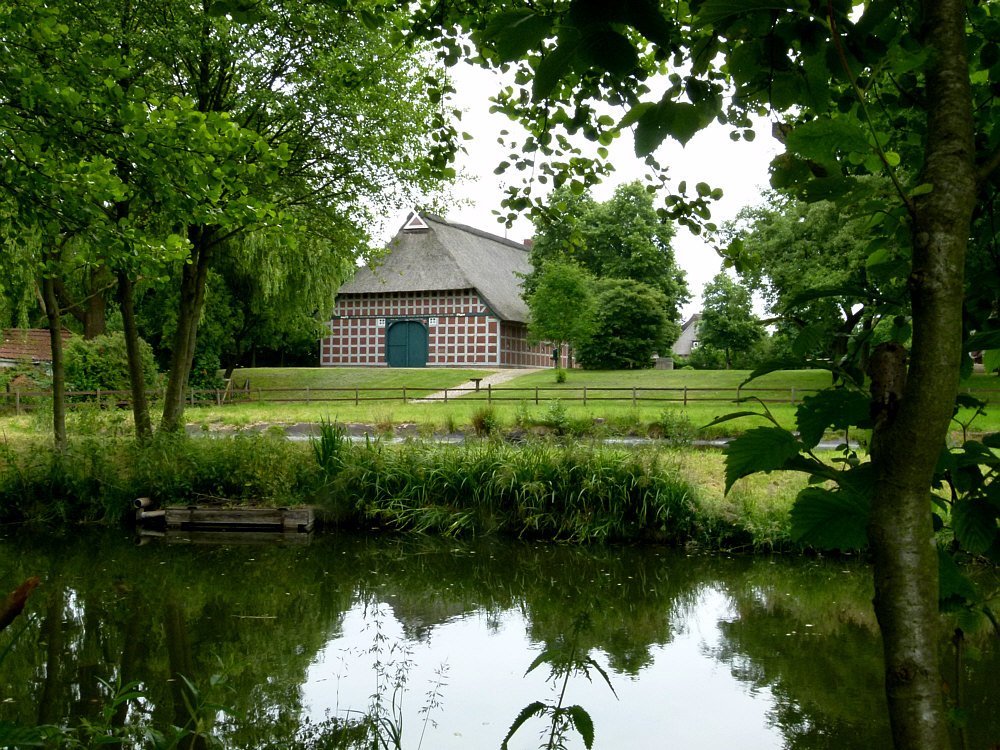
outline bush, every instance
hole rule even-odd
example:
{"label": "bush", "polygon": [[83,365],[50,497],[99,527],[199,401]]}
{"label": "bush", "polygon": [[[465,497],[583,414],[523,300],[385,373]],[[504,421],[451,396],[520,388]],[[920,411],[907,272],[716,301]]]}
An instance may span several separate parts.
{"label": "bush", "polygon": [[473,427],[477,435],[484,436],[488,436],[494,433],[500,426],[500,417],[492,406],[486,406],[477,410],[471,417]]}
{"label": "bush", "polygon": [[704,345],[700,345],[692,349],[689,359],[690,366],[697,370],[725,369],[725,356],[723,351]]}
{"label": "bush", "polygon": [[[127,353],[124,332],[114,332],[88,340],[74,335],[65,346],[65,371],[68,390],[89,391],[103,390],[112,391],[128,391],[130,387]],[[158,387],[161,379],[157,369],[151,347],[144,340],[139,339],[140,356],[146,387],[152,389]]]}
{"label": "bush", "polygon": [[194,390],[212,390],[225,388],[225,381],[221,374],[221,364],[218,354],[212,351],[196,349],[188,381],[188,387]]}
{"label": "bush", "polygon": [[652,366],[653,351],[669,351],[671,342],[679,335],[678,325],[667,318],[668,301],[663,293],[647,284],[627,279],[607,279],[598,283],[594,332],[587,340],[577,343],[577,360],[586,369],[640,369]]}
{"label": "bush", "polygon": [[690,446],[697,436],[698,430],[684,411],[680,412],[668,408],[663,411],[654,423],[651,432],[657,433],[660,438],[674,446]]}

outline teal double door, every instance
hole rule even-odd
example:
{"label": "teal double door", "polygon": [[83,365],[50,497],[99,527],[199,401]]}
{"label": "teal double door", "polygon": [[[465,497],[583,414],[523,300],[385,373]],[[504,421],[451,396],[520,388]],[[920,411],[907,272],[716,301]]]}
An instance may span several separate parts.
{"label": "teal double door", "polygon": [[389,325],[386,335],[386,354],[387,364],[391,367],[422,367],[426,366],[428,354],[428,338],[427,329],[421,321],[395,321]]}

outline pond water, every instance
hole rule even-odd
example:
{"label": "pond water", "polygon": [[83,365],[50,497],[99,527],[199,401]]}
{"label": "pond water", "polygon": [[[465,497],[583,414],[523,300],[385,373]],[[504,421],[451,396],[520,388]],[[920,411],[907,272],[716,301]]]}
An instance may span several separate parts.
{"label": "pond water", "polygon": [[[491,540],[467,541],[326,534],[294,545],[182,544],[159,538],[140,546],[127,531],[89,529],[43,534],[8,528],[0,537],[0,590],[8,591],[33,574],[44,578],[28,604],[29,624],[0,664],[0,718],[30,725],[96,717],[109,692],[101,683],[141,681],[146,698],[121,710],[120,719],[164,725],[185,717],[170,677],[179,672],[206,691],[214,674],[225,675],[215,695],[226,707],[216,731],[228,747],[278,747],[312,723],[339,737],[323,747],[351,747],[349,724],[374,713],[402,726],[404,748],[497,748],[520,710],[534,701],[553,704],[559,698],[568,657],[593,660],[589,676],[572,672],[565,684],[565,704],[581,704],[594,720],[597,748],[841,748],[889,747],[868,569],[857,560],[708,556],[649,546],[568,546]],[[971,635],[963,683],[969,718],[969,748],[986,748],[1000,742],[999,658],[993,640]],[[510,742],[511,748],[537,748],[550,724],[538,717],[528,720]],[[547,650],[553,655],[526,676],[532,662]],[[0,654],[10,641],[13,628],[0,635]],[[568,747],[584,747],[580,737],[570,732]],[[955,661],[944,637],[946,665]]]}

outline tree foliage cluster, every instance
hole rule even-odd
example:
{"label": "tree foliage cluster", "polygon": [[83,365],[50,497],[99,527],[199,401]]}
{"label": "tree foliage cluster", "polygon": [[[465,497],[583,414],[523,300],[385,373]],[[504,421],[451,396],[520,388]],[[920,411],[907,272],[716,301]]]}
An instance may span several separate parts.
{"label": "tree foliage cluster", "polygon": [[726,272],[721,272],[705,285],[703,296],[703,311],[698,327],[699,348],[721,353],[725,369],[730,369],[737,354],[747,352],[765,336],[765,331],[753,313],[751,296],[747,289],[735,281]]}
{"label": "tree foliage cluster", "polygon": [[[357,256],[368,252],[370,230],[380,218],[430,195],[453,170],[447,165],[458,144],[445,101],[449,88],[422,50],[391,43],[387,31],[407,18],[382,7],[377,29],[365,2],[341,9],[289,0],[248,8],[227,2],[137,4],[121,0],[98,4],[65,0],[56,4],[25,0],[0,7],[0,28],[7,43],[0,48],[5,75],[0,87],[0,177],[5,188],[0,212],[5,266],[17,269],[0,282],[3,318],[24,320],[37,298],[53,333],[61,329],[65,312],[78,320],[88,338],[106,332],[108,312],[124,332],[129,351],[138,432],[148,436],[151,422],[143,393],[139,325],[166,360],[167,378],[161,429],[177,429],[207,298],[216,298],[213,310],[227,318],[199,354],[212,358],[236,359],[257,339],[279,346],[297,326],[318,327],[309,317],[332,307],[332,296]],[[65,388],[58,336],[53,334],[56,404]],[[57,442],[65,441],[64,417],[57,406],[53,419]]]}
{"label": "tree foliage cluster", "polygon": [[638,180],[617,187],[611,200],[599,203],[586,191],[575,192],[568,185],[555,189],[549,199],[550,213],[536,215],[536,230],[530,254],[533,271],[523,280],[524,294],[530,310],[529,328],[534,339],[573,344],[579,363],[593,369],[642,368],[650,365],[653,353],[666,353],[679,334],[679,309],[689,298],[685,275],[676,263],[670,241],[674,234],[673,225],[657,216],[651,193]]}

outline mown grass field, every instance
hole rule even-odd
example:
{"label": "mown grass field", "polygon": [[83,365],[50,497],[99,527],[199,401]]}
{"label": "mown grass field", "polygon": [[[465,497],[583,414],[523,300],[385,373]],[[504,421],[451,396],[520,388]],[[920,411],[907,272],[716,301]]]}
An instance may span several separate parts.
{"label": "mown grass field", "polygon": [[[189,422],[241,426],[264,422],[313,422],[325,419],[373,424],[383,428],[402,423],[418,424],[428,432],[451,432],[469,425],[490,399],[490,409],[502,427],[545,420],[554,411],[562,411],[566,420],[577,426],[596,421],[612,433],[647,432],[649,426],[671,415],[683,415],[699,428],[732,411],[768,411],[784,426],[794,429],[796,404],[803,398],[830,384],[831,376],[826,371],[802,370],[770,373],[739,389],[740,401],[736,402],[737,389],[747,379],[749,371],[642,370],[626,371],[568,371],[565,383],[557,383],[554,370],[531,371],[488,390],[449,393],[448,402],[409,403],[410,399],[456,387],[474,377],[484,377],[489,371],[441,369],[335,368],[261,368],[236,371],[234,384],[250,383],[249,403],[223,407],[200,407],[188,411]],[[979,398],[1000,404],[1000,379],[979,373],[961,385]],[[745,417],[704,430],[700,436],[710,438],[734,434],[764,423],[761,418]],[[977,432],[1000,431],[1000,406],[975,419],[970,429]],[[966,421],[974,412],[963,409],[957,416]],[[407,388],[407,403],[402,403],[402,386]],[[326,388],[350,389],[341,391],[322,391]],[[356,406],[354,388],[360,389]],[[262,394],[264,402],[253,403]]]}

